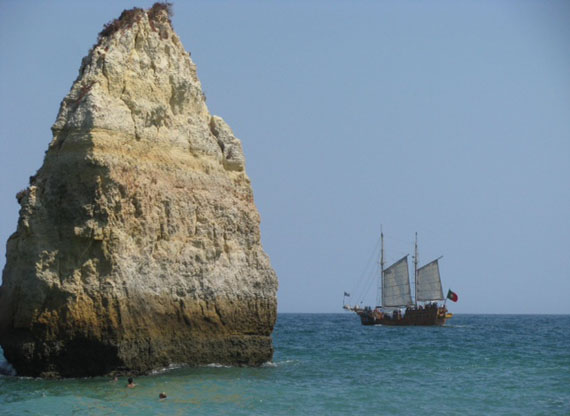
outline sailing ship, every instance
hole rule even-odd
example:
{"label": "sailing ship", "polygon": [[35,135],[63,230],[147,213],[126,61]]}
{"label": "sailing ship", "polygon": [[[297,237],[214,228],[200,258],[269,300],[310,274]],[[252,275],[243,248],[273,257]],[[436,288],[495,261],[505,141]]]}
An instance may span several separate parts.
{"label": "sailing ship", "polygon": [[[344,309],[357,313],[361,320],[362,325],[416,326],[443,326],[447,320],[453,316],[447,311],[446,304],[447,297],[455,302],[458,298],[456,294],[449,289],[446,299],[443,295],[439,266],[440,257],[418,268],[418,255],[417,232],[415,242],[414,269],[414,299],[412,299],[408,265],[408,254],[385,269],[384,264],[384,237],[381,231],[381,244],[380,275],[378,290],[382,293],[378,297],[381,304],[375,308],[343,305]],[[345,297],[350,295],[345,292]],[[444,301],[442,305],[438,302]]]}

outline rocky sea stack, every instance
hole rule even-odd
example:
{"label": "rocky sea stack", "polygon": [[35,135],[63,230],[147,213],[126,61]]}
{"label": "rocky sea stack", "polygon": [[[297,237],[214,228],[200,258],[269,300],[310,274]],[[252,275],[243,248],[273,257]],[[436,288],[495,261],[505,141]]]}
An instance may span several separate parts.
{"label": "rocky sea stack", "polygon": [[273,358],[271,335],[276,317],[277,277],[260,243],[260,220],[246,172],[241,144],[222,118],[209,114],[195,66],[171,26],[169,4],[157,3],[150,10],[135,9],[124,11],[120,18],[106,25],[88,56],[82,62],[78,77],[62,103],[43,165],[25,190],[16,195],[21,206],[17,231],[9,238],[0,297],[0,341],[6,357],[21,376],[92,376],[118,372],[143,373],[175,363],[197,365],[212,362],[233,365],[259,365]]}

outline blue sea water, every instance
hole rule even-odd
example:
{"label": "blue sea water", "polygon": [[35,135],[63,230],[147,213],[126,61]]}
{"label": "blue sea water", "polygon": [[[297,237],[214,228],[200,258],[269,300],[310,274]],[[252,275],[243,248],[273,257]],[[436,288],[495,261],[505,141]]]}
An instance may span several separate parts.
{"label": "blue sea water", "polygon": [[[341,314],[280,314],[274,333],[275,354],[273,362],[261,368],[232,368],[217,366],[172,369],[136,379],[136,389],[126,389],[124,378],[115,383],[106,378],[59,380],[47,380],[0,376],[0,415],[11,415],[360,415],[369,414],[392,415],[428,414],[447,415],[570,415],[570,315],[455,315],[445,327],[363,327],[355,314]],[[169,397],[161,402],[158,395],[163,390]]]}

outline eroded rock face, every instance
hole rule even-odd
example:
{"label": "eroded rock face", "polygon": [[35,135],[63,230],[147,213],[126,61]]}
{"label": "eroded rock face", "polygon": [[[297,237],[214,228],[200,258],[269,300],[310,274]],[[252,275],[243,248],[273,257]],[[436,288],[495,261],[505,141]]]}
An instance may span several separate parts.
{"label": "eroded rock face", "polygon": [[245,165],[241,144],[224,121],[208,111],[194,65],[171,26],[166,6],[155,7],[148,11],[137,9],[126,12],[102,32],[99,41],[82,63],[78,79],[62,103],[44,163],[26,190],[18,194],[21,209],[17,230],[7,242],[7,258],[0,295],[0,342],[7,358],[20,375],[45,376],[77,376],[105,374],[114,371],[142,373],[174,363],[194,365],[213,362],[236,365],[258,365],[271,359],[273,351],[270,337],[276,318],[277,277],[260,243],[259,219]]}

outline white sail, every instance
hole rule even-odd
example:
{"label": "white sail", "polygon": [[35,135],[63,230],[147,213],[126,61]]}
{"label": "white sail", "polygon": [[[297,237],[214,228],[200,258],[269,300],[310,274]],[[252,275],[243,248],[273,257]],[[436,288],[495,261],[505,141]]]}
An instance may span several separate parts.
{"label": "white sail", "polygon": [[435,260],[430,263],[418,269],[416,281],[416,301],[425,301],[444,300],[438,264],[438,260]]}
{"label": "white sail", "polygon": [[407,256],[405,256],[385,270],[384,270],[382,282],[382,307],[392,307],[405,306],[413,304],[411,296],[408,267]]}

